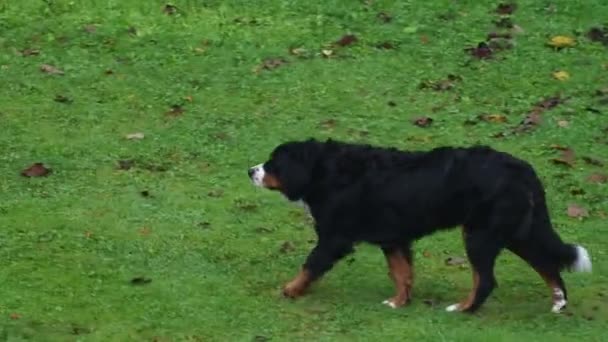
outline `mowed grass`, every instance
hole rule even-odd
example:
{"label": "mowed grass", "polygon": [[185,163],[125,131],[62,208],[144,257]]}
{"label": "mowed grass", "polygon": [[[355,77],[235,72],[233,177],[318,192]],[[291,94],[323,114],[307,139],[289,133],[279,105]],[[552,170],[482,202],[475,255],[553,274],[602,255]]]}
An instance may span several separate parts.
{"label": "mowed grass", "polygon": [[[607,171],[592,160],[608,163],[607,107],[595,92],[608,86],[608,48],[585,37],[585,33],[608,18],[608,4],[601,0],[578,2],[521,0],[511,19],[524,31],[513,36],[514,46],[485,61],[472,58],[463,49],[475,46],[496,28],[496,1],[176,1],[174,9],[159,1],[11,0],[0,3],[0,186],[0,341],[196,341],[401,340],[420,341],[603,340],[608,322],[607,185],[588,181],[589,175]],[[409,307],[393,310],[379,303],[394,293],[380,250],[363,245],[318,283],[307,297],[294,301],[282,299],[279,288],[295,274],[315,241],[308,216],[275,193],[253,188],[246,176],[247,167],[264,161],[271,149],[283,141],[312,137],[337,139],[424,150],[441,145],[487,144],[532,162],[545,183],[554,224],[564,240],[585,245],[593,256],[593,274],[563,274],[571,295],[565,314],[550,314],[550,295],[541,278],[520,260],[505,251],[497,263],[498,288],[477,315],[445,313],[444,307],[465,297],[472,283],[468,266],[446,266],[448,256],[465,256],[458,230],[440,233],[416,243],[415,299]],[[567,101],[542,113],[542,121],[529,132],[497,138],[497,134],[517,126],[540,100],[556,96]],[[23,178],[19,172],[35,162],[43,162],[54,171],[46,178]],[[451,74],[462,78],[446,91],[419,88],[422,82],[444,80]],[[570,147],[576,154],[572,167],[550,161],[561,154],[552,145]],[[545,45],[551,36],[572,36],[577,44],[558,51]],[[573,203],[589,211],[586,218],[572,218],[566,210]],[[358,40],[342,48],[328,45],[349,33]],[[417,117],[432,117],[433,123],[424,129],[411,123]],[[44,63],[62,70],[63,76],[40,71]],[[554,71],[566,71],[571,77],[563,82],[551,77]],[[494,123],[474,119],[480,114],[494,114]],[[144,132],[142,140],[127,140],[126,134]],[[132,165],[128,170],[119,169],[119,160]]]}

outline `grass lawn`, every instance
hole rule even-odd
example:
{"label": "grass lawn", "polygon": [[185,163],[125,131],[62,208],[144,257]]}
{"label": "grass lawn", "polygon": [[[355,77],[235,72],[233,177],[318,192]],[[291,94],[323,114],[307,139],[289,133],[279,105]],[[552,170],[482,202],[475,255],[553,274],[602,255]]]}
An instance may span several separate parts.
{"label": "grass lawn", "polygon": [[[608,200],[605,175],[608,162],[608,40],[601,27],[608,15],[608,4],[603,0],[521,0],[511,16],[498,15],[496,1],[318,1],[181,0],[168,7],[160,1],[116,0],[7,0],[0,2],[0,340],[13,341],[396,341],[603,341],[608,323]],[[394,293],[381,251],[365,245],[339,264],[301,300],[283,300],[279,288],[295,275],[315,240],[307,214],[275,193],[254,188],[246,176],[247,167],[262,162],[279,142],[312,136],[395,146],[406,149],[428,149],[442,145],[487,144],[531,161],[545,182],[554,225],[565,240],[587,246],[595,265],[593,274],[563,274],[570,293],[569,308],[560,315],[550,313],[550,293],[536,273],[507,251],[497,261],[498,288],[476,315],[446,313],[444,307],[465,297],[472,283],[468,265],[447,265],[445,259],[465,256],[459,230],[440,233],[417,242],[414,299],[410,306],[393,311],[380,302]],[[24,178],[20,172],[37,161],[53,170],[47,177]],[[491,49],[464,50],[485,41],[490,32],[510,32],[510,38],[491,39]],[[552,39],[561,49],[546,45]]]}

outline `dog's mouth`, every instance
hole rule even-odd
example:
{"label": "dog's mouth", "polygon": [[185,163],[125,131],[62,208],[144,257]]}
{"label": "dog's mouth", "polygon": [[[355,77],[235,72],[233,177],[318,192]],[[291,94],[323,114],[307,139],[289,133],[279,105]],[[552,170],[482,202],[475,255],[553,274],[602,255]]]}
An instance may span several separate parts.
{"label": "dog's mouth", "polygon": [[253,167],[248,170],[248,174],[254,185],[260,187],[266,188],[272,190],[279,190],[282,188],[281,183],[277,177],[272,174],[268,173],[264,170],[263,164],[260,164]]}

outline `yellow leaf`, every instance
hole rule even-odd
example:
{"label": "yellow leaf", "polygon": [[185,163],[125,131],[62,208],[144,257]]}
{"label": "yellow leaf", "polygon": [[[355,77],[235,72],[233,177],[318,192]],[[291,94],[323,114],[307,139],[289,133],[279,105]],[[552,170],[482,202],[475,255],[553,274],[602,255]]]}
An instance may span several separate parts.
{"label": "yellow leaf", "polygon": [[556,48],[560,48],[571,47],[575,45],[575,39],[567,36],[555,36],[550,39],[548,45],[552,46]]}
{"label": "yellow leaf", "polygon": [[557,80],[561,81],[565,81],[569,79],[570,78],[570,74],[568,72],[564,71],[557,71],[553,73],[553,77]]}

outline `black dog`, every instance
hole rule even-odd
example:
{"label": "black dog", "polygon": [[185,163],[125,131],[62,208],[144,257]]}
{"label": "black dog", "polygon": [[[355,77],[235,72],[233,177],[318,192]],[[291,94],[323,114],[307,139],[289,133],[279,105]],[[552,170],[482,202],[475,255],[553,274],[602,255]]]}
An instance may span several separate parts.
{"label": "black dog", "polygon": [[384,251],[397,294],[383,303],[395,308],[409,302],[413,278],[411,244],[417,239],[441,229],[461,226],[467,255],[473,270],[473,288],[467,299],[450,306],[445,310],[473,312],[479,308],[497,285],[493,271],[496,258],[504,247],[526,260],[543,278],[552,291],[552,312],[559,312],[567,304],[567,291],[559,272],[565,268],[575,271],[591,271],[591,261],[585,248],[563,242],[551,226],[542,183],[528,163],[487,147],[455,148],[445,147],[426,152],[407,152],[393,149],[343,143],[330,140],[323,142],[310,140],[282,144],[273,151],[268,161],[250,169],[248,173],[255,185],[279,191],[291,201],[303,201],[314,218],[318,242],[309,255],[298,276],[284,287],[284,295],[294,298],[302,295],[309,285],[330,269],[334,263],[352,251],[356,242],[367,242],[377,245]]}

